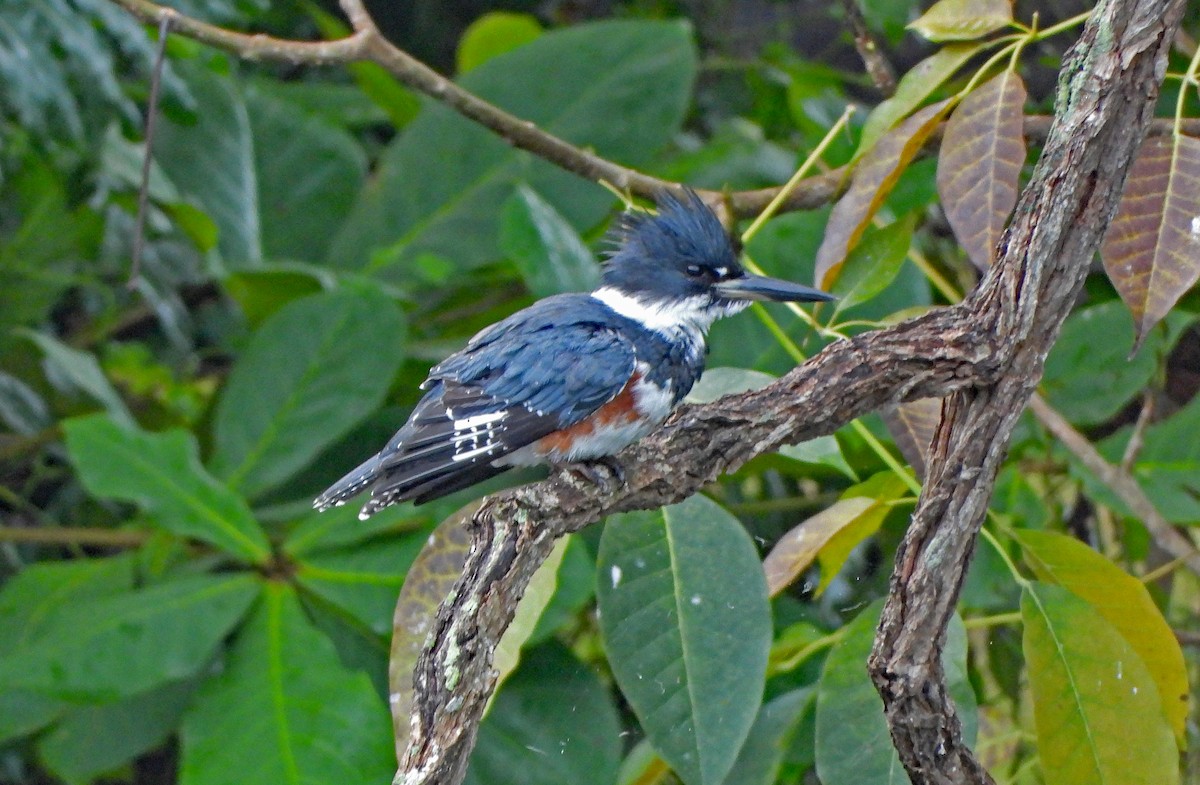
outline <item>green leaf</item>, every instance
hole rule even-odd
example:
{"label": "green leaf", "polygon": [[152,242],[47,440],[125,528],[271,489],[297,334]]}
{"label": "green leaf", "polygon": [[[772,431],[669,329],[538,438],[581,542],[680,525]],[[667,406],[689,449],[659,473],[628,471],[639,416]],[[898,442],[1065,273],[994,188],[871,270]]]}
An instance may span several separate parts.
{"label": "green leaf", "polygon": [[68,386],[78,389],[102,405],[111,417],[125,426],[136,427],[135,421],[124,401],[103,372],[94,355],[68,346],[55,338],[32,330],[20,331],[39,347],[45,355],[48,376],[56,387]]}
{"label": "green leaf", "polygon": [[596,583],[596,569],[595,562],[582,538],[568,535],[566,549],[557,573],[557,587],[549,602],[538,618],[536,626],[524,644],[526,648],[543,642],[551,637],[562,627],[582,612],[595,597]]}
{"label": "green leaf", "polygon": [[600,273],[595,258],[574,229],[555,208],[526,185],[519,184],[514,194],[504,206],[500,244],[504,254],[515,262],[530,292],[539,298],[565,292],[591,291],[599,283]]}
{"label": "green leaf", "polygon": [[159,125],[155,145],[155,160],[169,179],[183,195],[195,201],[211,217],[218,227],[218,249],[225,264],[234,269],[257,265],[262,259],[261,237],[254,141],[245,103],[228,78],[217,74],[193,61],[175,61],[176,70],[183,78],[196,101],[194,120],[186,125],[166,116]]}
{"label": "green leaf", "polygon": [[325,258],[331,238],[343,221],[364,181],[367,164],[363,150],[349,133],[262,91],[251,90],[247,104],[255,146],[255,176],[257,180],[257,209],[262,225],[262,248],[265,256],[319,262]]}
{"label": "green leaf", "polygon": [[505,683],[482,726],[464,783],[476,785],[610,785],[616,778],[620,759],[621,729],[611,695],[595,674],[559,644],[550,643],[528,653],[519,668]]}
{"label": "green leaf", "polygon": [[234,367],[217,407],[215,422],[215,450],[211,463],[215,473],[251,497],[282,483],[379,406],[403,357],[404,321],[392,299],[373,289],[363,287],[313,295],[285,306],[263,324]]}
{"label": "green leaf", "polygon": [[427,536],[417,531],[401,538],[385,538],[342,550],[326,551],[303,558],[297,565],[296,580],[301,586],[344,610],[381,638],[386,637],[391,629],[393,609],[407,570],[425,542]]}
{"label": "green leaf", "polygon": [[1074,538],[1062,534],[1029,530],[1016,530],[1014,536],[1025,551],[1026,559],[1040,580],[1060,585],[1087,602],[1121,633],[1146,666],[1163,701],[1163,710],[1177,738],[1184,739],[1189,691],[1186,665],[1177,639],[1143,583],[1125,572],[1103,556]]}
{"label": "green leaf", "polygon": [[195,683],[190,680],[167,684],[117,703],[83,707],[71,713],[38,741],[38,749],[41,759],[49,770],[68,783],[83,785],[163,743],[175,729],[195,689]]}
{"label": "green leaf", "polygon": [[322,270],[308,266],[276,263],[268,265],[264,268],[233,273],[225,279],[225,289],[237,303],[250,326],[256,329],[268,318],[283,307],[294,301],[320,292],[325,288],[332,288],[334,283],[332,275],[322,275]]}
{"label": "green leaf", "polygon": [[[595,224],[607,210],[612,198],[604,190],[515,149],[499,137],[439,104],[430,103],[383,154],[376,180],[367,186],[330,251],[330,263],[345,269],[366,269],[399,278],[407,274],[408,264],[423,253],[433,253],[467,270],[495,260],[499,224],[496,205],[505,203],[517,181],[525,181],[579,230]],[[687,108],[697,60],[689,28],[680,22],[616,21],[576,26],[548,33],[528,44],[484,63],[459,80],[464,88],[559,137],[629,166],[644,164],[677,132]],[[545,78],[546,63],[554,63],[554,79]]]}
{"label": "green leaf", "polygon": [[[871,681],[866,668],[883,602],[878,600],[844,627],[842,640],[831,649],[826,659],[817,689],[816,726],[816,772],[823,785],[889,785],[893,783],[905,785],[910,781],[892,744],[881,700]],[[951,620],[942,657],[949,689],[962,724],[964,742],[973,745],[976,725],[976,705],[967,674],[967,646],[966,631],[960,618],[956,616]]]}
{"label": "green leaf", "polygon": [[630,513],[610,518],[605,525],[598,560],[598,598],[602,634],[614,675],[658,752],[688,785],[720,783],[729,772],[758,712],[772,632],[765,583],[754,545],[738,521],[712,501],[697,495],[682,503],[654,511]]}
{"label": "green leaf", "polygon": [[1034,582],[1022,593],[1021,610],[1024,627],[1023,645],[1033,700],[1039,758],[1047,781],[1069,785],[1170,785],[1179,781],[1178,752],[1154,682],[1144,663],[1126,640],[1095,608],[1066,589]]}
{"label": "green leaf", "polygon": [[815,699],[815,693],[810,687],[786,693],[763,705],[734,766],[725,781],[726,785],[771,785],[776,782],[789,744],[802,715],[812,704]]}
{"label": "green leaf", "polygon": [[165,582],[142,590],[74,603],[56,613],[36,636],[18,647],[0,662],[0,685],[39,690],[60,697],[108,700],[131,696],[164,683],[189,677],[208,664],[224,636],[239,621],[258,593],[259,583],[250,576],[198,576]]}
{"label": "green leaf", "polygon": [[494,11],[482,15],[469,25],[460,39],[456,57],[457,69],[460,74],[471,70],[499,55],[533,41],[542,34],[542,28],[536,17],[527,14],[499,11]]}
{"label": "green leaf", "polygon": [[178,429],[156,434],[123,428],[103,414],[68,420],[64,424],[68,451],[86,488],[97,497],[121,499],[134,502],[151,514],[155,524],[175,534],[208,542],[248,561],[262,563],[270,559],[270,547],[262,530],[242,498],[208,474],[200,464],[194,437],[188,432]]}
{"label": "green leaf", "polygon": [[1012,0],[939,0],[920,17],[907,26],[929,40],[936,42],[978,39],[1012,23]]}
{"label": "green leaf", "polygon": [[[1043,388],[1048,401],[1072,423],[1085,426],[1101,423],[1113,417],[1149,383],[1157,363],[1156,356],[1172,344],[1158,330],[1149,334],[1144,349],[1129,357],[1134,341],[1133,327],[1123,305],[1115,300],[1078,311],[1069,317],[1045,364]],[[1181,316],[1173,319],[1174,331],[1187,321]]]}
{"label": "green leaf", "polygon": [[30,436],[51,426],[51,417],[49,408],[42,397],[16,376],[0,371],[0,421],[13,432],[25,436]]}
{"label": "green leaf", "polygon": [[893,281],[907,257],[912,238],[914,221],[912,217],[892,223],[882,228],[868,227],[859,242],[849,254],[831,291],[840,299],[834,304],[838,312],[870,300],[889,286]]}
{"label": "green leaf", "polygon": [[204,684],[182,723],[181,785],[298,785],[302,783],[339,783],[346,785],[388,782],[394,771],[386,709],[364,673],[348,671],[340,662],[331,642],[306,619],[293,589],[285,583],[267,582],[259,608],[246,623],[230,651],[223,672]]}

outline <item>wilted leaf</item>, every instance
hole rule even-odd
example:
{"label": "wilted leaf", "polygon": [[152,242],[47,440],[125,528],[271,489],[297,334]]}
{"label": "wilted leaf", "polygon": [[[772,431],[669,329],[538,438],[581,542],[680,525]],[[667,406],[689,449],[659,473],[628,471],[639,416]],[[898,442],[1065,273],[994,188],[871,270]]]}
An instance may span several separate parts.
{"label": "wilted leaf", "polygon": [[542,34],[542,28],[536,17],[526,14],[502,11],[493,11],[484,14],[470,24],[460,38],[456,56],[457,71],[461,74],[471,70],[492,58],[532,41]]}
{"label": "wilted leaf", "polygon": [[847,255],[858,243],[874,215],[885,200],[904,169],[915,157],[951,106],[951,100],[947,99],[919,110],[893,130],[884,135],[862,158],[854,171],[849,188],[832,210],[823,241],[817,254],[815,278],[818,287],[829,290],[837,279]]}
{"label": "wilted leaf", "polygon": [[1026,553],[1026,560],[1040,579],[1060,585],[1087,602],[1121,633],[1146,666],[1157,686],[1165,714],[1178,739],[1183,740],[1188,709],[1188,679],[1183,654],[1175,636],[1142,582],[1129,575],[1093,549],[1069,536],[1051,532],[1018,529],[1014,535]]}
{"label": "wilted leaf", "polygon": [[935,42],[977,39],[1012,23],[1012,0],[939,0],[920,17],[907,26],[929,40]]}
{"label": "wilted leaf", "polygon": [[1015,72],[1005,71],[977,88],[963,100],[948,120],[939,154],[937,177],[938,191],[950,225],[972,262],[982,270],[995,261],[996,246],[1008,217],[1016,203],[1019,175],[1025,160],[1023,114],[1026,92],[1020,76]]}
{"label": "wilted leaf", "polygon": [[389,688],[390,704],[398,757],[403,756],[409,737],[413,694],[413,671],[439,606],[462,572],[470,547],[470,537],[463,524],[479,509],[482,499],[467,505],[443,521],[431,535],[409,569],[395,606],[389,666]]}
{"label": "wilted leaf", "polygon": [[972,57],[983,49],[983,44],[951,44],[940,49],[932,55],[913,66],[899,81],[895,94],[874,108],[864,124],[857,153],[864,153],[872,148],[880,137],[913,111]]}
{"label": "wilted leaf", "polygon": [[1068,785],[1171,785],[1179,781],[1178,752],[1154,682],[1144,663],[1123,636],[1091,605],[1062,587],[1033,583],[1024,590],[1020,606],[1025,630],[1023,645],[1033,699],[1038,751],[1046,781]]}
{"label": "wilted leaf", "polygon": [[893,407],[887,407],[881,411],[882,418],[901,453],[915,472],[919,479],[924,479],[928,453],[936,430],[941,420],[942,399],[929,398],[903,403]]}
{"label": "wilted leaf", "polygon": [[820,593],[828,586],[854,547],[877,530],[890,511],[889,503],[905,495],[908,487],[890,472],[879,474],[845,491],[838,502],[792,529],[779,540],[762,563],[770,595],[775,596],[794,581],[817,559],[821,565],[821,578],[816,591]]}
{"label": "wilted leaf", "polygon": [[746,531],[734,517],[704,496],[693,496],[685,502],[653,511],[629,513],[609,518],[601,539],[597,579],[601,629],[613,674],[656,749],[687,785],[714,785],[722,781],[730,770],[759,709],[771,636],[770,611],[757,553]]}
{"label": "wilted leaf", "polygon": [[574,229],[555,208],[526,185],[520,184],[504,206],[500,242],[503,253],[515,262],[530,292],[538,298],[560,293],[592,291],[599,281],[600,271],[595,258]]}
{"label": "wilted leaf", "polygon": [[340,662],[332,644],[307,618],[291,584],[269,580],[255,612],[244,624],[220,672],[203,684],[185,717],[181,735],[180,784],[185,785],[299,785],[311,783],[380,783],[389,781],[395,766],[390,750],[386,710],[365,673],[350,671]]}
{"label": "wilted leaf", "polygon": [[1101,249],[1102,260],[1108,276],[1133,314],[1136,330],[1135,353],[1150,329],[1161,320],[1200,277],[1200,139],[1180,135],[1147,137],[1129,173],[1117,214],[1110,225]]}

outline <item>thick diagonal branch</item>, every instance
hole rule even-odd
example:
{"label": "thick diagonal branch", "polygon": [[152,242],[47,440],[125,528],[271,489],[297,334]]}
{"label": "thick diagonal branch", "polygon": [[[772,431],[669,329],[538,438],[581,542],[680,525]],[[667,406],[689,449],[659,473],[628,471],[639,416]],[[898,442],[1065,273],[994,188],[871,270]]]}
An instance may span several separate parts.
{"label": "thick diagonal branch", "polygon": [[1119,199],[1126,172],[1149,125],[1169,49],[1183,9],[1180,0],[1114,0],[1097,6],[1061,72],[1056,117],[1035,172],[1017,207],[1013,223],[1002,242],[1001,259],[965,305],[980,313],[993,313],[997,332],[988,338],[1007,355],[1007,366],[994,382],[958,391],[945,402],[942,420],[932,446],[926,483],[907,535],[897,553],[891,588],[870,662],[871,675],[882,696],[893,740],[913,783],[988,783],[991,778],[965,747],[939,662],[945,634],[1013,427],[1041,378],[1044,361],[1075,299]]}

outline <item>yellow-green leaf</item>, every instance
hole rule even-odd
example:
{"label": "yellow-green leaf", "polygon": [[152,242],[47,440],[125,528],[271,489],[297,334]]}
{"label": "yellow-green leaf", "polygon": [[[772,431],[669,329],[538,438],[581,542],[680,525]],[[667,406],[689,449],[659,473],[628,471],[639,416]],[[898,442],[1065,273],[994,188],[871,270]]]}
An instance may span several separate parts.
{"label": "yellow-green leaf", "polygon": [[1161,320],[1200,277],[1200,157],[1200,139],[1184,136],[1147,138],[1129,172],[1117,214],[1110,225],[1101,249],[1101,256],[1107,274],[1132,313],[1136,328],[1135,353],[1150,329]]}
{"label": "yellow-green leaf", "polygon": [[806,520],[783,536],[762,562],[770,595],[775,596],[799,577],[816,559],[821,565],[821,577],[816,592],[822,593],[840,569],[853,548],[877,531],[890,510],[889,503],[905,495],[908,487],[890,472],[876,475],[846,491],[843,498],[827,509]]}
{"label": "yellow-green leaf", "polygon": [[1144,663],[1126,640],[1093,606],[1061,587],[1032,582],[1022,594],[1021,610],[1024,627],[1023,645],[1032,696],[1038,748],[1045,781],[1057,785],[1174,785],[1179,782],[1178,754],[1170,726],[1162,712],[1157,688]]}
{"label": "yellow-green leaf", "polygon": [[968,95],[950,117],[939,153],[937,187],[950,225],[972,262],[981,269],[989,267],[995,259],[997,243],[1016,201],[1019,176],[1025,160],[1023,114],[1026,92],[1019,74],[1006,71],[988,81]]}
{"label": "yellow-green leaf", "polygon": [[816,259],[815,279],[821,288],[829,291],[837,279],[848,253],[857,245],[871,220],[895,185],[901,173],[915,157],[951,106],[951,98],[920,109],[897,127],[883,136],[863,157],[854,171],[849,188],[833,208]]}
{"label": "yellow-green leaf", "polygon": [[907,26],[929,40],[936,42],[977,39],[1006,26],[1012,22],[1011,0],[941,0],[932,6],[920,17]]}
{"label": "yellow-green leaf", "polygon": [[977,43],[957,43],[943,47],[908,70],[900,80],[895,93],[873,109],[864,124],[856,157],[872,148],[880,137],[912,112],[985,45]]}
{"label": "yellow-green leaf", "polygon": [[1088,546],[1068,536],[1056,533],[1027,530],[1015,532],[1015,537],[1023,548],[1027,562],[1040,580],[1062,586],[1090,604],[1120,633],[1145,664],[1156,685],[1163,704],[1163,711],[1178,740],[1184,739],[1189,694],[1186,665],[1178,641],[1144,585]]}
{"label": "yellow-green leaf", "polygon": [[458,73],[466,73],[490,59],[534,40],[543,33],[537,18],[529,14],[496,11],[484,14],[468,26],[459,43],[456,59]]}

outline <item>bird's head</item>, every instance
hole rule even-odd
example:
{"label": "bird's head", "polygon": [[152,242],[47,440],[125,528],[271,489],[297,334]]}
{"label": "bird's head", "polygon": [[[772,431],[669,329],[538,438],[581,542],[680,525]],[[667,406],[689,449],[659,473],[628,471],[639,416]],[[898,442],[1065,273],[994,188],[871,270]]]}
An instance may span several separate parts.
{"label": "bird's head", "polygon": [[735,244],[711,209],[689,188],[680,193],[664,192],[658,199],[658,213],[629,212],[622,218],[615,234],[616,248],[608,260],[597,296],[619,311],[655,329],[687,327],[705,331],[718,318],[738,312],[755,300],[786,301],[824,301],[834,299],[831,295],[806,286],[747,273],[739,261]]}

